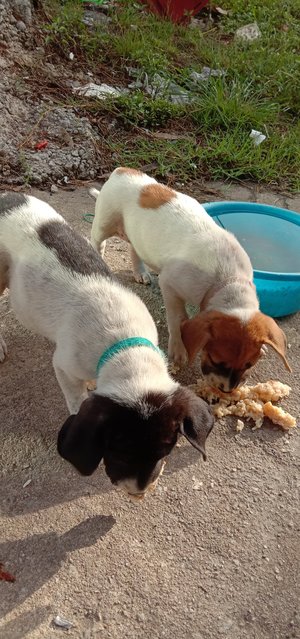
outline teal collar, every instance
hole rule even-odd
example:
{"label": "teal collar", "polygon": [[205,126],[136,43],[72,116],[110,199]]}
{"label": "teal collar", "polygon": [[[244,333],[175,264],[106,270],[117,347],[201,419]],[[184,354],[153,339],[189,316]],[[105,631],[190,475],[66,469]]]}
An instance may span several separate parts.
{"label": "teal collar", "polygon": [[104,352],[100,357],[97,364],[96,371],[97,377],[100,370],[104,364],[114,357],[118,353],[129,348],[133,347],[142,346],[146,346],[150,348],[158,353],[164,358],[166,358],[162,350],[158,347],[154,345],[151,341],[146,338],[142,337],[131,337],[119,341],[115,343],[106,350]]}

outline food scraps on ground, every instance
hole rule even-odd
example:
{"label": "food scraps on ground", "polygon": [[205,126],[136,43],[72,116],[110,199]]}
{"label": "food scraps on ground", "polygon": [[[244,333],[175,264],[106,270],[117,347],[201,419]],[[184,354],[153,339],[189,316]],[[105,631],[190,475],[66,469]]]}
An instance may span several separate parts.
{"label": "food scraps on ground", "polygon": [[[296,419],[291,415],[280,407],[273,404],[283,398],[289,396],[291,388],[287,385],[275,380],[271,380],[251,386],[243,385],[231,392],[226,394],[219,390],[211,387],[206,384],[205,380],[199,379],[196,384],[189,386],[198,395],[212,404],[212,409],[215,417],[220,418],[230,415],[235,415],[243,418],[247,420],[251,419],[255,422],[254,429],[261,428],[265,417],[269,419],[275,424],[279,425],[284,430],[288,430],[296,426]],[[241,432],[242,428],[242,421],[238,420],[237,432]]]}

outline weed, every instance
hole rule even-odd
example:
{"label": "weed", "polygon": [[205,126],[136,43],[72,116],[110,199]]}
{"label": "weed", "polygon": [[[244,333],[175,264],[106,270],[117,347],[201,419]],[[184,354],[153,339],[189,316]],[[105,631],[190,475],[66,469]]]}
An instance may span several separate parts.
{"label": "weed", "polygon": [[[113,116],[118,120],[118,130],[108,129],[106,140],[108,150],[118,162],[129,163],[136,166],[156,162],[158,174],[177,176],[186,179],[202,174],[218,178],[251,178],[259,181],[283,183],[294,187],[299,184],[299,132],[300,94],[299,90],[300,64],[299,48],[300,26],[297,17],[299,1],[261,0],[223,0],[222,7],[230,9],[230,14],[203,30],[175,24],[149,13],[133,0],[122,0],[111,9],[109,26],[100,25],[89,28],[83,21],[83,5],[81,0],[50,1],[52,17],[47,27],[48,43],[66,52],[76,51],[82,65],[88,64],[97,77],[98,69],[100,77],[104,63],[111,72],[112,83],[130,84],[127,66],[133,66],[141,75],[147,73],[149,79],[157,72],[190,91],[191,103],[179,106],[162,97],[150,97],[138,89],[116,100],[95,101],[84,107],[85,113],[90,113],[94,123]],[[234,40],[234,33],[238,27],[254,21],[258,22],[263,37],[250,44]],[[175,128],[189,131],[188,139],[171,141],[145,137],[138,129],[171,131]],[[191,70],[200,71],[204,65],[224,70],[224,76],[196,84],[191,81]],[[259,147],[255,147],[249,137],[252,127],[267,133],[267,140]],[[76,108],[83,108],[79,99]]]}
{"label": "weed", "polygon": [[22,151],[20,151],[19,156],[19,163],[22,175],[22,179],[24,183],[25,186],[30,186],[33,180],[33,175],[32,168],[28,162],[28,161]]}
{"label": "weed", "polygon": [[115,101],[116,113],[123,123],[136,125],[142,127],[153,129],[160,127],[164,127],[171,119],[176,119],[185,113],[185,109],[166,100],[160,98],[153,100],[147,97],[141,92],[137,92],[132,95],[128,95],[122,96]]}

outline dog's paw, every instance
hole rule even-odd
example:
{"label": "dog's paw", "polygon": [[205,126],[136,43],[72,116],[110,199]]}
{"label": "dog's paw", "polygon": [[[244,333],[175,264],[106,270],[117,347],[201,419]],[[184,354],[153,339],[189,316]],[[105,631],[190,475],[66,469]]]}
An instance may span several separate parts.
{"label": "dog's paw", "polygon": [[176,342],[170,339],[169,343],[168,354],[169,358],[173,364],[177,367],[182,367],[186,365],[188,360],[187,352],[182,342],[178,340]]}
{"label": "dog's paw", "polygon": [[146,285],[150,285],[152,281],[152,279],[150,274],[148,271],[144,271],[142,272],[134,272],[134,278],[137,283],[140,283]]}
{"label": "dog's paw", "polygon": [[7,350],[6,342],[4,340],[0,334],[0,362],[3,362],[6,356],[8,351]]}

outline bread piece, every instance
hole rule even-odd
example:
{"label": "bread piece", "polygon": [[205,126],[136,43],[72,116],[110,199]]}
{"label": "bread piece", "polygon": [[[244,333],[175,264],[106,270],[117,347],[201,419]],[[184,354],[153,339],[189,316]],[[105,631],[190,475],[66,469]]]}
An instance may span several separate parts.
{"label": "bread piece", "polygon": [[291,390],[289,386],[276,380],[271,380],[251,386],[242,385],[230,393],[223,393],[218,389],[213,388],[207,385],[204,380],[200,379],[197,383],[191,386],[195,393],[213,404],[212,409],[216,418],[222,418],[228,415],[235,415],[248,420],[251,419],[255,422],[254,430],[260,428],[263,423],[264,417],[268,417],[272,422],[279,425],[285,430],[296,426],[296,419],[281,408],[273,405],[272,401],[276,402],[284,397],[288,396]]}
{"label": "bread piece", "polygon": [[281,426],[284,430],[288,430],[291,428],[296,427],[296,419],[291,415],[280,407],[274,405],[270,402],[265,403],[263,407],[264,415],[269,418],[272,422]]}

